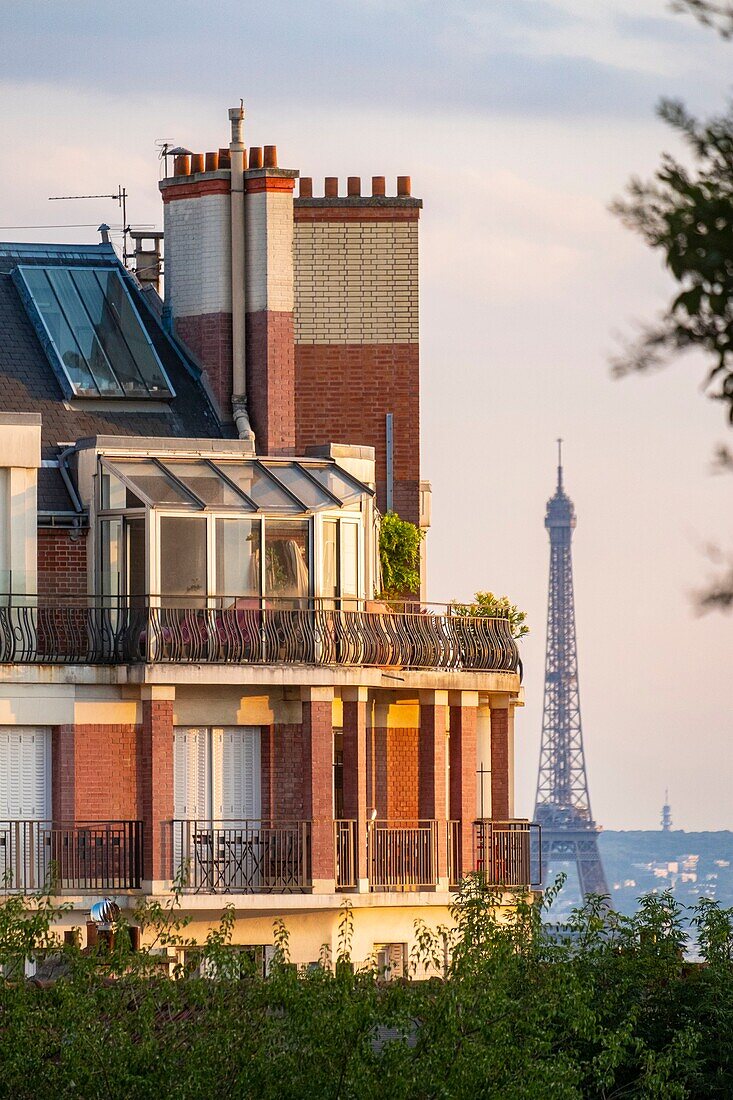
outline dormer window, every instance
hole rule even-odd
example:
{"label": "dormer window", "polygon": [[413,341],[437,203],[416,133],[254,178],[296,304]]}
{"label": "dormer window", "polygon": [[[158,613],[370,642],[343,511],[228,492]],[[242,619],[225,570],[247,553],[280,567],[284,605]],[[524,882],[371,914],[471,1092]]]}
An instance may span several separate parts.
{"label": "dormer window", "polygon": [[112,267],[19,265],[13,272],[14,280],[54,371],[70,396],[86,398],[124,398],[170,400],[175,393],[119,271]]}

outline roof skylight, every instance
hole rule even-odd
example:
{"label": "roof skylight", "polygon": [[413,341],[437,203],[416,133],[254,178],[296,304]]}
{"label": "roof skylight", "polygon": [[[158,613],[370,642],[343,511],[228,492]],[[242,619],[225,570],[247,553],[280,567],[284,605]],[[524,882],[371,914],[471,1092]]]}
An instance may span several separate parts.
{"label": "roof skylight", "polygon": [[82,397],[140,398],[169,399],[175,395],[130,294],[118,271],[113,267],[19,265],[14,273],[29,313],[54,369],[69,385],[73,394]]}

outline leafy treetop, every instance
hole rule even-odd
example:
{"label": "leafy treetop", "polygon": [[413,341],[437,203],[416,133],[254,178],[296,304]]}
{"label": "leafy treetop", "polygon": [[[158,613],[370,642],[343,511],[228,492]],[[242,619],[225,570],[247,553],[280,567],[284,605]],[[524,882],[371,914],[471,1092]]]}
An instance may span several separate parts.
{"label": "leafy treetop", "polygon": [[530,629],[526,622],[526,612],[519,610],[516,604],[512,604],[507,596],[496,596],[493,592],[483,591],[476,591],[473,602],[466,604],[459,603],[454,601],[451,606],[456,615],[484,618],[500,618],[509,620],[513,637],[518,639],[528,634]]}

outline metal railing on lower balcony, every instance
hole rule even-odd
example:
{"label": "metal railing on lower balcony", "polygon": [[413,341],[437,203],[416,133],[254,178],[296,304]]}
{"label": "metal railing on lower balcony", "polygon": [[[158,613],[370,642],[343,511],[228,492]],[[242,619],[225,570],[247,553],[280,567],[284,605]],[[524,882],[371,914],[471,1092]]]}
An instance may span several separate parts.
{"label": "metal railing on lower balcony", "polygon": [[[472,870],[480,874],[488,886],[520,887],[539,886],[542,882],[541,839],[541,828],[539,824],[523,820],[498,821],[482,819],[472,823]],[[458,839],[449,844],[449,850],[460,851],[460,833],[461,823],[451,821],[448,826],[453,829],[458,825]]]}
{"label": "metal railing on lower balcony", "polygon": [[415,890],[435,887],[437,880],[438,856],[437,846],[438,840],[437,822],[433,820],[415,821],[384,821],[378,820],[367,823],[367,864],[370,887],[374,891]]}
{"label": "metal railing on lower balcony", "polygon": [[337,890],[352,889],[356,887],[358,882],[358,857],[357,822],[352,819],[339,819],[334,822],[335,842],[335,878]]}
{"label": "metal railing on lower balcony", "polygon": [[520,666],[517,647],[507,619],[471,617],[456,612],[452,605],[323,600],[319,599],[259,599],[235,596],[206,599],[143,597],[128,600],[6,596],[0,595],[0,663],[67,663],[106,664],[140,662],[353,665],[414,669],[431,668],[516,672]]}
{"label": "metal railing on lower balcony", "polygon": [[195,820],[175,820],[173,824],[173,854],[176,873],[180,871],[184,891],[208,893],[294,893],[306,891],[311,887],[310,853],[311,823],[304,821],[231,820],[227,821]]}
{"label": "metal railing on lower balcony", "polygon": [[91,892],[139,889],[142,881],[142,821],[94,821],[67,823],[27,820],[0,820],[0,891],[26,893],[46,890],[87,893]]}

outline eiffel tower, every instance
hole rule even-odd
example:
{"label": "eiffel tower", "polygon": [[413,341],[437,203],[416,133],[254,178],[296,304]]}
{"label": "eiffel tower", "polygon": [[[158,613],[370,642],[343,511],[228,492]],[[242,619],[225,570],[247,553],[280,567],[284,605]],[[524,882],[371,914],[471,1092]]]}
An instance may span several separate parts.
{"label": "eiffel tower", "polygon": [[539,769],[534,818],[542,827],[542,858],[545,878],[550,861],[576,863],[581,894],[608,894],[608,889],[597,843],[599,829],[592,817],[584,752],[580,706],[571,547],[572,534],[576,524],[574,505],[563,489],[562,440],[558,440],[557,489],[547,505],[545,523],[550,539],[550,569],[543,719]]}

